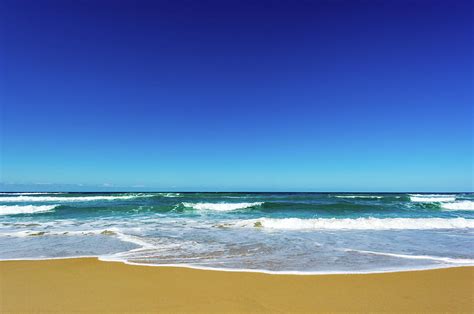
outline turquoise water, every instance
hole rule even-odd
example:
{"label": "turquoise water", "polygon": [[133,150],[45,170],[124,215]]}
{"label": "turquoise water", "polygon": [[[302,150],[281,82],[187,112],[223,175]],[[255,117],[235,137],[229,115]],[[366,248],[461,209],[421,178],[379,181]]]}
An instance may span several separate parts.
{"label": "turquoise water", "polygon": [[180,265],[204,268],[253,270],[274,272],[323,273],[350,273],[388,271],[474,265],[474,195],[469,193],[458,194],[298,193],[0,193],[0,259],[36,259],[87,256],[96,256],[104,260],[116,260],[131,263],[159,265]]}

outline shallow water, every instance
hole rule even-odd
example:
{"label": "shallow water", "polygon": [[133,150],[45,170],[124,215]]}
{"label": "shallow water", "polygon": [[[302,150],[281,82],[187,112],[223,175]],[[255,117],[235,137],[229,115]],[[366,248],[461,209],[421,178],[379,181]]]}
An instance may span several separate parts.
{"label": "shallow water", "polygon": [[389,271],[469,265],[474,265],[474,194],[398,194],[290,193],[25,193],[0,193],[0,259],[47,258],[85,256],[97,256],[105,260],[118,260],[131,263],[160,264],[175,264],[209,268],[259,270],[276,272],[341,273]]}

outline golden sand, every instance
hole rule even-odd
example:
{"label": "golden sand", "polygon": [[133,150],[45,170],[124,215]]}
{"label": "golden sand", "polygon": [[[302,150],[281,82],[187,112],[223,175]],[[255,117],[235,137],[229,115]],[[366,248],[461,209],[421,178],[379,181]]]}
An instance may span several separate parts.
{"label": "golden sand", "polygon": [[433,312],[474,312],[474,267],[467,267],[422,271],[358,275],[270,275],[266,274],[199,270],[183,268],[133,266],[111,262],[102,262],[92,258],[34,261],[0,261],[0,312],[102,312],[216,312],[220,313],[237,312],[330,312],[341,311],[375,312],[385,311],[398,312],[402,311]]}

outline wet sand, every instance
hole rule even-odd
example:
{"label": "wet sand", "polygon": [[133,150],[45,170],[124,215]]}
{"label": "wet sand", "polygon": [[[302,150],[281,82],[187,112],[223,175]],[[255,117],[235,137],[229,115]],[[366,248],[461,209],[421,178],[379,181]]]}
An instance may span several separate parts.
{"label": "wet sand", "polygon": [[94,258],[33,261],[0,261],[0,312],[102,312],[200,312],[204,313],[255,312],[266,312],[270,313],[287,312],[385,311],[398,312],[402,311],[431,312],[474,312],[474,267],[467,267],[422,271],[356,275],[274,275],[254,273],[213,271],[171,267],[156,267],[134,266],[113,262],[102,262]]}

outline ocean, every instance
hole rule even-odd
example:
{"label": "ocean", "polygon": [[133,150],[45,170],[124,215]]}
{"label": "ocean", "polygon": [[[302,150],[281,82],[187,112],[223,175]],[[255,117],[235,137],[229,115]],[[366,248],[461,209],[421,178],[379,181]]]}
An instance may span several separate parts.
{"label": "ocean", "polygon": [[195,268],[303,274],[350,273],[364,273],[450,267],[474,264],[474,193],[420,194],[416,193],[216,193],[0,193],[0,259],[44,259],[74,257],[95,257],[107,261],[120,261],[133,264],[186,266]]}

